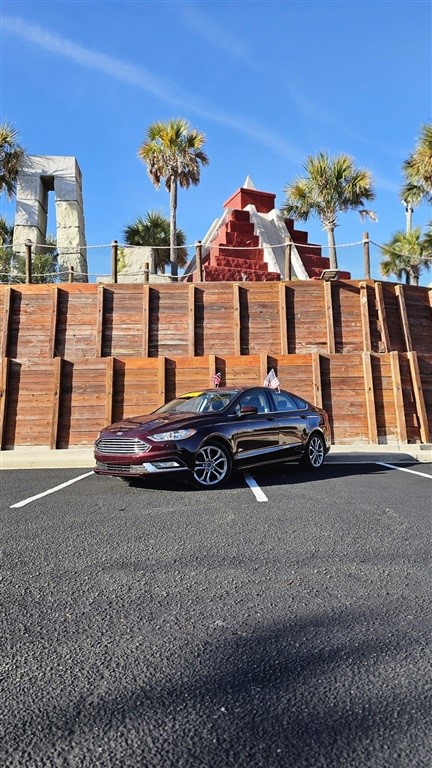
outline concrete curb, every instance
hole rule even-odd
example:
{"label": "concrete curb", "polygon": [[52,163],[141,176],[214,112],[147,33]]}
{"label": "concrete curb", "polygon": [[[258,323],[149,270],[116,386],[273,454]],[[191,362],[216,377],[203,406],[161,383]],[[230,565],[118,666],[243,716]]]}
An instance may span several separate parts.
{"label": "concrete curb", "polygon": [[[373,462],[396,463],[432,463],[432,444],[400,444],[380,445],[353,444],[349,445],[333,445],[325,462],[329,463],[369,463]],[[51,450],[44,447],[19,447],[9,451],[0,451],[0,470],[25,469],[70,468],[92,468],[94,464],[93,453],[93,448],[87,446],[60,450]]]}

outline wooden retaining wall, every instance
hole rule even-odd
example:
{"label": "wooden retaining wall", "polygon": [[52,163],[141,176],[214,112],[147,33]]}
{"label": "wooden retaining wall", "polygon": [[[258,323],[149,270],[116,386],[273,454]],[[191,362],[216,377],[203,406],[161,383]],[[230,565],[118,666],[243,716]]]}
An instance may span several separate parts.
{"label": "wooden retaining wall", "polygon": [[90,358],[130,355],[135,357],[184,356],[202,356],[214,354],[252,355],[264,352],[279,354],[297,354],[313,351],[342,354],[356,352],[416,351],[422,354],[432,354],[432,291],[427,288],[369,281],[341,281],[327,282],[318,280],[269,283],[133,284],[99,285],[89,284],[33,285],[0,286],[0,356],[15,359],[38,357]]}
{"label": "wooden retaining wall", "polygon": [[354,441],[376,442],[429,442],[432,431],[432,355],[419,355],[415,353],[353,353],[341,355],[314,352],[300,355],[271,355],[137,358],[131,356],[84,359],[59,358],[40,360],[1,360],[2,393],[0,415],[1,449],[9,449],[22,445],[41,445],[57,448],[92,444],[99,430],[106,424],[135,414],[148,413],[178,394],[210,386],[211,377],[216,370],[222,372],[222,385],[256,385],[261,383],[269,367],[274,367],[283,387],[302,394],[312,402],[326,409],[330,417],[334,442],[347,444]]}
{"label": "wooden retaining wall", "polygon": [[98,431],[106,424],[137,413],[148,413],[181,392],[211,386],[211,375],[220,370],[223,385],[260,385],[270,367],[275,369],[283,387],[299,393],[329,412],[334,442],[429,442],[432,431],[432,290],[374,281],[296,281],[288,283],[212,283],[168,285],[98,285],[80,284],[0,286],[0,449],[29,445],[57,448],[92,444]]}

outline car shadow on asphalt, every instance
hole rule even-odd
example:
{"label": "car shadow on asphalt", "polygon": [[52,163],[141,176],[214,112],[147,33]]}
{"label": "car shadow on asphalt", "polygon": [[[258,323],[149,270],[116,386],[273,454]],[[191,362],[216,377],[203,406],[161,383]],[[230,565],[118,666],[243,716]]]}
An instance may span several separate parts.
{"label": "car shadow on asphalt", "polygon": [[245,475],[251,475],[258,485],[267,487],[300,484],[338,478],[375,474],[379,474],[386,470],[375,463],[349,464],[326,464],[318,470],[310,471],[303,469],[297,463],[288,463],[266,467],[261,466],[245,470],[236,470],[227,483],[218,489],[197,488],[187,476],[179,477],[172,476],[139,478],[126,481],[129,488],[135,490],[141,490],[145,489],[178,492],[209,493],[209,491],[215,492],[222,490],[231,490],[245,488]]}
{"label": "car shadow on asphalt", "polygon": [[330,479],[376,474],[383,473],[383,468],[372,462],[361,464],[324,464],[319,470],[307,470],[294,463],[290,463],[282,464],[277,467],[266,468],[262,467],[253,468],[246,473],[252,475],[254,479],[259,485],[268,486],[275,486],[299,484],[303,484]]}

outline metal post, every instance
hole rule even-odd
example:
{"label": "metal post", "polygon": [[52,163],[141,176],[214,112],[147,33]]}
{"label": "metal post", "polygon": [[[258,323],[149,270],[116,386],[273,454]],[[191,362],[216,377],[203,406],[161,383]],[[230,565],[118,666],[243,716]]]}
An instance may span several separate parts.
{"label": "metal post", "polygon": [[73,265],[69,265],[69,283],[73,283],[74,281],[74,267]]}
{"label": "metal post", "polygon": [[290,240],[285,243],[285,266],[284,264],[285,280],[288,281],[292,281],[292,241]]}
{"label": "metal post", "polygon": [[364,267],[364,272],[366,280],[371,278],[370,270],[370,260],[369,237],[369,232],[364,232],[363,235],[363,245]]}
{"label": "metal post", "polygon": [[404,201],[406,214],[406,234],[410,234],[412,227],[412,222],[413,206],[408,202]]}
{"label": "metal post", "polygon": [[202,242],[197,240],[195,249],[196,257],[196,268],[197,282],[203,282],[202,254]]}
{"label": "metal post", "polygon": [[150,263],[146,262],[144,264],[144,282],[147,283],[149,282],[149,264]]}
{"label": "metal post", "polygon": [[32,241],[28,239],[24,242],[25,248],[25,255],[26,281],[27,285],[32,283]]}
{"label": "metal post", "polygon": [[117,283],[117,279],[118,257],[118,241],[113,239],[112,244],[112,248],[111,271],[111,277],[113,283]]}

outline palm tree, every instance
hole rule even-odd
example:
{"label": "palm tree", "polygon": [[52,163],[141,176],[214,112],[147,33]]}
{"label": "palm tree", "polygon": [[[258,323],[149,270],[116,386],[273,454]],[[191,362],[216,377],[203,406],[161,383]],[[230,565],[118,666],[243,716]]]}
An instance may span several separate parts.
{"label": "palm tree", "polygon": [[[0,216],[0,283],[23,283],[25,273],[25,258],[23,254],[13,252],[12,248],[14,227],[8,224],[4,218]],[[43,284],[56,282],[58,273],[58,252],[55,239],[51,234],[47,234],[45,245],[38,245],[32,256],[32,266],[33,282]]]}
{"label": "palm tree", "polygon": [[423,243],[427,253],[431,253],[432,255],[432,222],[429,222],[428,227],[428,233],[427,231],[423,238]]}
{"label": "palm tree", "polygon": [[14,228],[13,225],[10,225],[3,216],[0,216],[0,245],[3,246],[11,245],[13,240],[13,232]]}
{"label": "palm tree", "polygon": [[[153,251],[155,271],[164,274],[165,268],[170,262],[170,220],[157,211],[149,211],[144,218],[140,216],[124,228],[123,232],[126,244],[134,246],[151,246]],[[177,262],[179,266],[183,267],[187,263],[188,253],[185,247],[186,239],[184,232],[180,229],[176,230]]]}
{"label": "palm tree", "polygon": [[0,283],[8,283],[11,270],[11,266],[13,253],[12,251],[13,231],[13,226],[9,225],[4,217],[0,215]]}
{"label": "palm tree", "polygon": [[4,123],[0,125],[0,194],[5,192],[9,199],[14,195],[16,187],[16,180],[18,172],[24,156],[24,150],[18,142],[18,134],[11,124]]}
{"label": "palm tree", "polygon": [[49,234],[45,238],[45,245],[38,246],[36,251],[33,256],[32,261],[33,282],[42,284],[55,283],[58,275],[58,251],[56,243],[56,238]]}
{"label": "palm tree", "polygon": [[198,185],[200,178],[200,165],[207,165],[209,161],[207,156],[202,149],[205,142],[204,134],[192,128],[187,120],[183,118],[174,118],[166,122],[158,121],[151,124],[147,130],[146,139],[138,149],[138,156],[147,166],[148,173],[155,186],[159,188],[162,179],[166,180],[165,185],[170,194],[170,255],[171,273],[174,278],[178,276],[178,260],[176,254],[176,225],[177,191],[178,186],[188,188],[191,184]]}
{"label": "palm tree", "polygon": [[420,137],[415,149],[405,162],[402,167],[405,177],[405,183],[401,191],[401,199],[407,203],[416,204],[423,202],[432,203],[432,124],[422,126]]}
{"label": "palm tree", "polygon": [[387,277],[394,274],[400,281],[404,275],[406,283],[411,283],[418,286],[421,272],[424,269],[429,269],[432,264],[432,251],[429,234],[422,238],[421,229],[417,227],[407,232],[400,230],[395,233],[389,242],[380,248],[384,257],[380,264],[380,269],[383,276]]}
{"label": "palm tree", "polygon": [[284,190],[286,197],[282,210],[283,215],[306,221],[311,215],[319,218],[328,237],[330,265],[333,270],[338,268],[334,231],[338,223],[338,213],[350,210],[358,210],[363,219],[366,215],[376,221],[376,215],[371,211],[364,208],[365,201],[373,200],[375,196],[372,185],[372,177],[369,171],[356,168],[352,158],[344,154],[332,157],[322,151],[315,156],[309,156],[304,167],[307,173],[307,177],[298,177],[293,183],[286,186]]}

